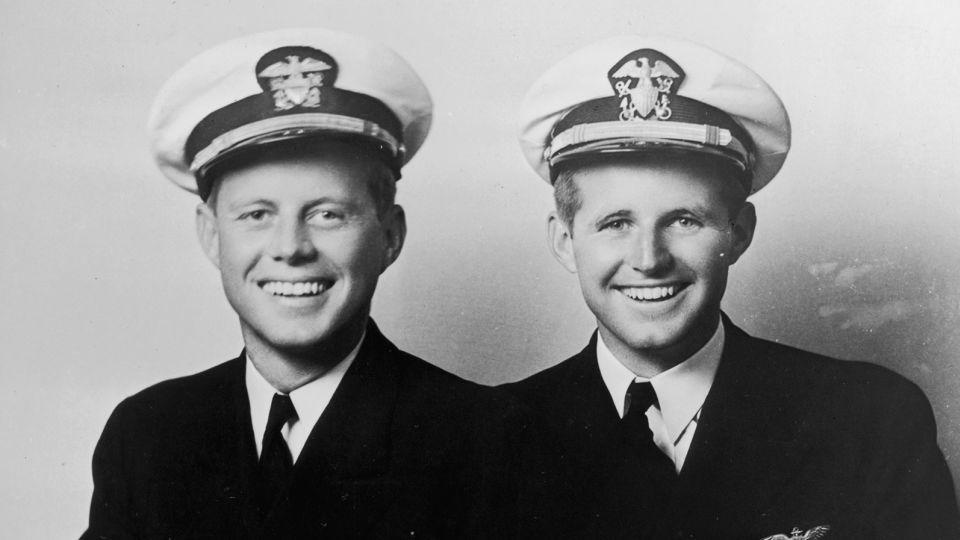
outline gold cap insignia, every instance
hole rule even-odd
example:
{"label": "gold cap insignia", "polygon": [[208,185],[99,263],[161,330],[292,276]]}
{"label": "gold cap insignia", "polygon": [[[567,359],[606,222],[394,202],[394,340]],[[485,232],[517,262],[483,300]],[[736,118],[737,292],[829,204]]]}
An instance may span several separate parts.
{"label": "gold cap insignia", "polygon": [[266,54],[259,62],[257,68],[257,75],[264,90],[272,94],[277,112],[299,107],[316,108],[320,106],[321,96],[321,87],[332,85],[337,75],[337,66],[333,58],[319,50],[305,47],[285,47]]}
{"label": "gold cap insignia", "polygon": [[672,114],[669,95],[675,91],[682,83],[684,72],[674,61],[662,53],[652,49],[641,49],[628,54],[608,71],[608,79],[620,102],[620,121],[647,120],[654,114],[658,120],[668,120]]}

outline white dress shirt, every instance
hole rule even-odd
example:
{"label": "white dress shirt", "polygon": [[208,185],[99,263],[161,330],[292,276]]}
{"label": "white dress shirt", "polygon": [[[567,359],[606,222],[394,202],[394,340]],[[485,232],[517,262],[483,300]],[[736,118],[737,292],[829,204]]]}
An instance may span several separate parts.
{"label": "white dress shirt", "polygon": [[[363,342],[362,338],[350,354],[322,376],[288,393],[298,414],[298,419],[284,425],[281,432],[291,453],[293,462],[296,462],[314,426],[329,403],[348,369],[355,359]],[[249,401],[251,418],[258,457],[262,451],[263,438],[274,393],[282,393],[275,389],[258,371],[248,356],[246,364],[245,381]]]}
{"label": "white dress shirt", "polygon": [[655,444],[674,462],[677,472],[681,470],[695,432],[703,404],[712,385],[721,357],[725,338],[723,325],[719,324],[714,334],[702,348],[685,361],[651,378],[639,377],[617,360],[598,334],[597,347],[597,358],[601,375],[619,415],[623,418],[627,390],[632,382],[650,382],[656,392],[660,407],[652,406],[645,411]]}

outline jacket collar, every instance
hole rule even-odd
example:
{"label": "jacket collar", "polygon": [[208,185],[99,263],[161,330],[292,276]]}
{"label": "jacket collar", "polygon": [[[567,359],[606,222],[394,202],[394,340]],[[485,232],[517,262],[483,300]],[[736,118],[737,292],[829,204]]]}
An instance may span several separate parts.
{"label": "jacket collar", "polygon": [[309,436],[293,473],[293,477],[309,476],[303,468],[325,477],[344,478],[372,475],[386,470],[390,430],[399,385],[401,364],[388,358],[398,352],[397,348],[384,337],[374,322],[370,319],[364,340],[356,357]]}
{"label": "jacket collar", "polygon": [[654,387],[659,403],[659,409],[671,442],[675,444],[691,422],[696,419],[710,390],[721,358],[724,339],[724,326],[718,321],[717,327],[712,336],[702,348],[684,361],[651,378],[640,377],[636,375],[620,362],[606,346],[601,335],[597,337],[597,358],[600,372],[620,417],[624,414],[625,397],[631,383],[635,381],[649,381]]}
{"label": "jacket collar", "polygon": [[336,516],[338,504],[353,504],[327,498],[335,491],[334,485],[381,477],[389,471],[389,455],[392,421],[403,368],[397,356],[399,350],[384,337],[375,324],[370,319],[364,340],[355,358],[311,432],[291,472],[289,482],[269,513],[259,534],[263,537],[284,536],[274,532],[305,518],[304,512],[313,513],[318,520],[320,515]]}
{"label": "jacket collar", "polygon": [[561,402],[558,409],[566,413],[564,430],[571,433],[578,433],[589,439],[596,438],[602,440],[618,428],[620,417],[601,375],[596,355],[598,334],[594,332],[587,346],[568,361],[570,369],[566,370],[565,377],[559,387],[565,390],[558,398]]}
{"label": "jacket collar", "polygon": [[[350,353],[343,359],[321,376],[293,390],[289,394],[298,416],[298,420],[289,430],[287,441],[294,462],[296,462],[309,434],[327,406],[343,378],[355,359],[363,343],[364,335]],[[262,376],[248,354],[245,366],[245,386],[250,404],[250,415],[258,454],[263,451],[261,447],[273,398],[278,391]]]}
{"label": "jacket collar", "polygon": [[761,503],[772,506],[799,469],[798,465],[810,445],[800,437],[803,407],[785,406],[784,402],[795,396],[783,394],[781,379],[787,375],[777,372],[777,365],[769,343],[751,337],[736,327],[724,313],[722,317],[727,339],[713,386],[704,404],[697,430],[681,475],[681,489],[678,496],[697,498],[697,486],[713,485],[720,489],[737,489],[733,484],[749,486],[752,493],[764,493],[770,495]]}

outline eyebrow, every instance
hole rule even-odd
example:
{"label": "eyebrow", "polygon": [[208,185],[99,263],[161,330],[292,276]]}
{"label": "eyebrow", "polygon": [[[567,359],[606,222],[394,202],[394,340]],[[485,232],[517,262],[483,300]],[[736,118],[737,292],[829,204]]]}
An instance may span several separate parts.
{"label": "eyebrow", "polygon": [[707,218],[723,221],[722,217],[724,212],[722,208],[713,208],[698,204],[690,206],[682,207],[675,210],[671,213],[683,213],[687,212]]}
{"label": "eyebrow", "polygon": [[268,199],[260,198],[255,198],[255,199],[236,201],[229,204],[226,208],[227,211],[236,211],[245,207],[253,205],[263,205],[272,207],[276,206],[274,202]]}
{"label": "eyebrow", "polygon": [[688,207],[689,210],[695,212],[705,214],[715,213],[710,207],[699,204],[695,204]]}
{"label": "eyebrow", "polygon": [[[358,206],[356,203],[348,198],[320,197],[306,201],[301,204],[301,208],[310,208],[326,204],[334,204],[344,206],[352,209]],[[227,206],[227,210],[236,210],[247,206],[256,205],[265,205],[271,207],[275,207],[279,206],[277,202],[271,199],[260,197],[247,200],[236,201]]]}
{"label": "eyebrow", "polygon": [[[681,206],[671,209],[662,213],[660,217],[669,218],[687,214],[698,216],[709,221],[713,221],[720,222],[725,221],[721,210],[700,204],[692,204],[694,205]],[[620,209],[611,212],[605,213],[596,218],[592,223],[596,226],[610,219],[627,218],[633,219],[635,215],[633,211],[628,209]]]}
{"label": "eyebrow", "polygon": [[322,204],[338,204],[351,205],[356,204],[349,198],[339,198],[326,196],[324,197],[320,197],[307,201],[304,206],[314,206]]}
{"label": "eyebrow", "polygon": [[597,225],[604,221],[608,220],[612,218],[629,218],[633,216],[633,212],[629,210],[625,209],[621,209],[615,211],[603,214],[594,220],[594,224]]}
{"label": "eyebrow", "polygon": [[327,204],[337,205],[349,212],[356,213],[361,206],[355,201],[349,198],[343,198],[321,197],[306,202],[302,207],[304,209],[312,209]]}

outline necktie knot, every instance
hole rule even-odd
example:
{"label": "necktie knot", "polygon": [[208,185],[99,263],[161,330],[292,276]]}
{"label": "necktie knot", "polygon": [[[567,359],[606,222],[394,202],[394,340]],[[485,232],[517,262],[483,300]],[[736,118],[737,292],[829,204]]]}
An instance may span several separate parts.
{"label": "necktie knot", "polygon": [[277,393],[273,396],[267,422],[266,433],[271,433],[281,430],[287,422],[298,418],[297,412],[289,395],[284,395]]}
{"label": "necktie knot", "polygon": [[290,453],[282,435],[282,429],[287,422],[298,417],[296,410],[289,395],[274,394],[268,416],[267,424],[262,439],[261,461],[268,458],[268,454],[275,451],[284,456],[284,460],[290,460]]}
{"label": "necktie knot", "polygon": [[630,385],[627,391],[624,410],[624,416],[635,414],[643,414],[653,405],[659,406],[657,396],[652,384],[648,381],[642,382],[633,381]]}

